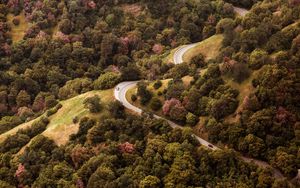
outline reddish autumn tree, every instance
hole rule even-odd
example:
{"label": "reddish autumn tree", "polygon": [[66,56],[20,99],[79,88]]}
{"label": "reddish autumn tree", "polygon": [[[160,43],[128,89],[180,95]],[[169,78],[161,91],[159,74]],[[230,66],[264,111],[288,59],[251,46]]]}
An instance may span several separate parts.
{"label": "reddish autumn tree", "polygon": [[71,157],[73,162],[75,166],[75,168],[77,168],[91,157],[91,153],[89,149],[80,145],[76,145],[71,152]]}
{"label": "reddish autumn tree", "polygon": [[134,145],[129,143],[130,142],[126,142],[124,143],[119,145],[119,150],[123,153],[133,153],[135,149]]}
{"label": "reddish autumn tree", "polygon": [[161,54],[163,51],[163,46],[160,44],[155,44],[152,49],[152,51],[156,54]]}
{"label": "reddish autumn tree", "polygon": [[166,100],[163,106],[163,113],[164,115],[168,115],[172,107],[178,104],[178,105],[182,103],[177,99],[173,98],[169,99],[171,100]]}

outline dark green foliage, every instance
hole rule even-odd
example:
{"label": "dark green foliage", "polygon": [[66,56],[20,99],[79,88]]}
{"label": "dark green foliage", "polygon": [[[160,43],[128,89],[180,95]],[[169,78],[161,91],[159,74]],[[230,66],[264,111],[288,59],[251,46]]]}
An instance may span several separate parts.
{"label": "dark green foliage", "polygon": [[137,90],[137,96],[141,97],[140,98],[140,103],[143,105],[147,104],[151,99],[152,98],[152,94],[147,88],[147,84],[143,82],[139,82],[137,86],[138,87]]}
{"label": "dark green foliage", "polygon": [[22,120],[17,116],[6,116],[2,117],[2,118],[0,122],[0,134],[1,134],[9,130],[22,123]]}
{"label": "dark green foliage", "polygon": [[120,80],[120,76],[118,74],[107,72],[109,73],[102,74],[94,83],[94,89],[108,89],[114,87]]}
{"label": "dark green foliage", "polygon": [[159,89],[162,85],[162,84],[161,80],[157,80],[154,84],[153,86],[155,90],[156,88],[156,90]]}
{"label": "dark green foliage", "polygon": [[121,102],[117,101],[110,103],[108,107],[108,109],[113,117],[116,118],[124,118],[125,116],[125,108]]}
{"label": "dark green foliage", "polygon": [[84,103],[85,108],[86,108],[92,113],[97,113],[101,111],[102,109],[101,102],[101,98],[100,100],[99,96],[95,95],[96,96],[86,98],[83,103]]}
{"label": "dark green foliage", "polygon": [[49,117],[54,114],[58,112],[57,111],[62,107],[62,104],[58,103],[56,106],[46,111],[46,116]]}
{"label": "dark green foliage", "polygon": [[137,99],[137,96],[134,94],[132,96],[131,94],[131,99],[134,103]]}
{"label": "dark green foliage", "polygon": [[157,110],[161,109],[162,105],[162,103],[159,98],[155,97],[153,97],[150,102],[150,108],[154,111],[159,111]]}
{"label": "dark green foliage", "polygon": [[194,65],[198,68],[202,68],[206,66],[207,65],[205,61],[205,57],[201,54],[194,56],[191,60],[190,64],[193,65]]}

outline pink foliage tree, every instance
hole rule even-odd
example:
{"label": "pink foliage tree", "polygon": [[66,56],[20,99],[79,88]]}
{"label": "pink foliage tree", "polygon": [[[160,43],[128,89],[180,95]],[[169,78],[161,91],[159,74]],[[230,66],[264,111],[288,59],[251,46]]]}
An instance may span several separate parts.
{"label": "pink foliage tree", "polygon": [[6,55],[10,55],[11,53],[11,49],[10,45],[9,45],[6,43],[4,43],[2,47],[2,48]]}
{"label": "pink foliage tree", "polygon": [[122,153],[133,153],[135,149],[133,144],[128,143],[130,142],[126,142],[124,143],[119,145],[119,148]]}
{"label": "pink foliage tree", "polygon": [[163,51],[163,46],[160,44],[155,44],[152,49],[152,51],[156,54],[161,54]]}
{"label": "pink foliage tree", "polygon": [[16,8],[19,4],[19,0],[9,0],[7,4],[8,7],[11,8]]}
{"label": "pink foliage tree", "polygon": [[293,118],[291,113],[283,107],[280,106],[277,110],[276,114],[276,118],[278,122],[282,123],[286,123],[291,120],[293,121],[294,118]]}
{"label": "pink foliage tree", "polygon": [[56,38],[64,42],[65,43],[69,43],[70,41],[69,36],[64,34],[65,33],[63,33],[59,31],[55,34],[55,36]]}
{"label": "pink foliage tree", "polygon": [[170,110],[171,112],[172,107],[174,107],[176,105],[182,105],[180,101],[177,99],[173,98],[169,100],[166,100],[163,106],[162,111],[163,109],[163,114],[165,115],[169,115]]}
{"label": "pink foliage tree", "polygon": [[24,165],[20,163],[18,166],[17,171],[16,169],[15,175],[17,178],[19,180],[23,174],[24,174],[26,170]]}

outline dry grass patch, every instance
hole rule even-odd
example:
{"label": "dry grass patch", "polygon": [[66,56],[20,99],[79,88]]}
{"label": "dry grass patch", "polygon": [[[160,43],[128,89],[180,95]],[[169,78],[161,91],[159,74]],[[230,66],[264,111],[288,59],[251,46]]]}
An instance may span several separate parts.
{"label": "dry grass patch", "polygon": [[200,42],[193,48],[189,50],[184,54],[183,58],[184,62],[190,62],[191,59],[195,56],[199,54],[203,54],[207,60],[216,58],[219,54],[224,36],[220,34],[219,35],[215,35],[207,39]]}
{"label": "dry grass patch", "polygon": [[[11,13],[7,15],[7,19],[9,24],[10,24],[11,28],[11,32],[10,32],[13,42],[17,42],[23,39],[25,33],[29,27],[29,25],[25,18],[25,14],[23,10],[18,16],[15,16],[12,14]],[[14,25],[13,23],[13,19],[15,18],[19,19],[20,22],[19,25]]]}

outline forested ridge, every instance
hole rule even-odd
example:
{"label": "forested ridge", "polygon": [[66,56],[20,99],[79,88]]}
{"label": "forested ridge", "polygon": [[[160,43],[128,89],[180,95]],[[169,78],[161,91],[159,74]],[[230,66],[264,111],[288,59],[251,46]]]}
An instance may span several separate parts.
{"label": "forested ridge", "polygon": [[[233,1],[213,0],[140,0],[58,0],[49,1],[43,0],[0,0],[0,135],[32,121],[31,126],[18,130],[0,143],[0,187],[184,187],[299,187],[299,179],[295,178],[300,167],[300,102],[299,64],[300,58],[300,0]],[[93,90],[108,90],[123,81],[148,80],[139,82],[136,89],[130,92],[130,101],[146,111],[140,116],[136,116],[125,110],[121,103],[114,101],[103,101],[99,95],[87,95],[82,104],[88,112],[87,116],[73,116],[72,123],[78,127],[77,133],[71,134],[67,143],[60,146],[49,137],[42,134],[51,122],[51,117],[61,111],[63,101]],[[191,59],[175,66],[169,58],[179,46],[206,40],[211,42],[205,46],[217,44],[222,39],[220,50],[208,59],[204,53],[192,54]],[[286,178],[275,178],[271,169],[263,169],[253,164],[240,161],[240,155],[265,161],[282,173]],[[212,151],[200,145],[191,134],[196,134],[218,145],[222,150]],[[172,129],[165,121],[152,119],[153,112],[163,116],[185,127],[184,129]],[[243,18],[237,14],[234,6],[251,9]],[[60,114],[63,123],[64,114]]]}

